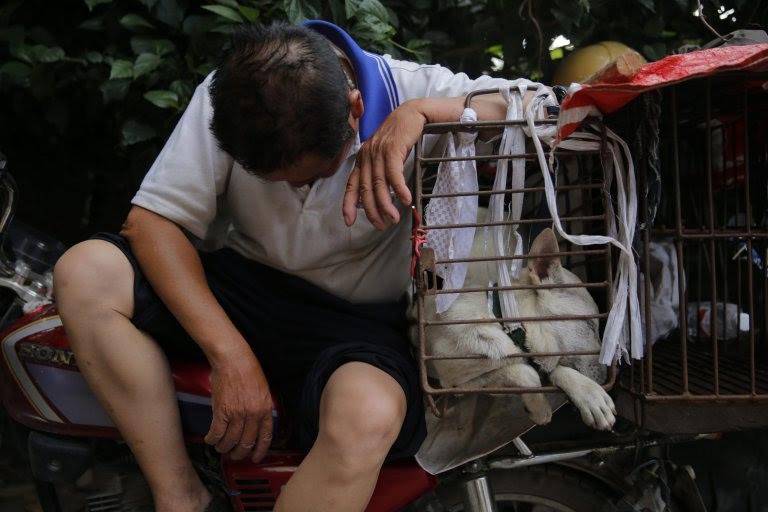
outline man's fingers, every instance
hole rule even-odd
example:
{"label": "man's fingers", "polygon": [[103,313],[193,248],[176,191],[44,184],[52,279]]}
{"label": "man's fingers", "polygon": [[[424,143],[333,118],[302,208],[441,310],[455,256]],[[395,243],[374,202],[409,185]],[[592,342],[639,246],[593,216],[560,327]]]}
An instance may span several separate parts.
{"label": "man's fingers", "polygon": [[347,226],[352,226],[356,220],[357,212],[357,205],[360,195],[359,188],[360,176],[360,172],[359,168],[356,164],[348,179],[344,198],[342,211],[345,222]]}
{"label": "man's fingers", "polygon": [[223,417],[215,414],[214,415],[209,431],[206,435],[204,439],[205,442],[210,445],[215,445],[219,442],[226,432],[228,423]]}
{"label": "man's fingers", "polygon": [[271,443],[273,436],[273,428],[271,412],[263,418],[261,422],[256,445],[253,451],[252,460],[255,463],[260,461],[266,455]]}
{"label": "man's fingers", "polygon": [[235,447],[242,437],[244,425],[244,418],[237,418],[231,420],[228,425],[226,432],[219,442],[216,444],[215,449],[220,453],[228,453]]}
{"label": "man's fingers", "polygon": [[359,189],[366,215],[369,221],[379,230],[384,230],[386,225],[379,213],[373,191],[372,176],[372,167],[370,159],[366,151],[360,157],[360,182]]}
{"label": "man's fingers", "polygon": [[372,179],[374,194],[376,200],[378,212],[384,214],[394,224],[399,221],[399,213],[393,203],[389,185],[385,171],[385,163],[383,155],[380,154],[371,156]]}
{"label": "man's fingers", "polygon": [[250,416],[245,419],[242,435],[239,441],[230,454],[231,458],[235,460],[241,460],[253,451],[253,450],[256,445],[257,438],[259,431],[259,422],[257,418]]}
{"label": "man's fingers", "polygon": [[402,203],[406,205],[411,205],[412,197],[404,176],[403,162],[399,155],[391,152],[387,157],[386,162],[386,174],[389,185],[395,192]]}

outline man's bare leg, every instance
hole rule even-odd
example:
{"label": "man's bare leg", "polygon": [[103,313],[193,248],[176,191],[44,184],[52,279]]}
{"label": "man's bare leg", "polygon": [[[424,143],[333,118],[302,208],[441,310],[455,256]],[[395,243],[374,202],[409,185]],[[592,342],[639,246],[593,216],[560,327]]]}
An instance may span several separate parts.
{"label": "man's bare leg", "polygon": [[133,314],[133,269],[121,251],[106,241],[90,240],[73,247],[57,263],[54,274],[57,303],[69,339],[81,372],[130,447],[152,490],[157,512],[176,511],[201,512],[211,497],[195,472],[184,445],[175,391],[167,359],[156,343],[129,321]]}
{"label": "man's bare leg", "polygon": [[381,467],[391,446],[397,438],[405,416],[407,404],[401,385],[387,373],[367,363],[353,362],[339,367],[328,381],[321,398],[319,435],[311,450],[282,492],[275,507],[275,512],[362,512],[370,500]]}

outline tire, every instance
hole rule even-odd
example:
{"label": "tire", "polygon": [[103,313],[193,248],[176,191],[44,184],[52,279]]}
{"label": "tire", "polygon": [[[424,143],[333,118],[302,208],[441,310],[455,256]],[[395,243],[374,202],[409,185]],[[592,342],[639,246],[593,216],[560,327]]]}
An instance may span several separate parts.
{"label": "tire", "polygon": [[[497,505],[498,512],[613,512],[617,510],[614,501],[619,497],[617,492],[587,475],[574,470],[553,465],[543,465],[516,470],[492,470],[488,475]],[[446,511],[451,512],[464,511],[462,499],[462,483],[453,481],[435,490]]]}

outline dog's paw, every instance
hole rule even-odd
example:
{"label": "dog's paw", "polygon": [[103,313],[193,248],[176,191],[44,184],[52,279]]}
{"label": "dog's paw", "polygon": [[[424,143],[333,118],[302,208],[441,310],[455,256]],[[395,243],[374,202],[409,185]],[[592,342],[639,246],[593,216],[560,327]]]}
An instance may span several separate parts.
{"label": "dog's paw", "polygon": [[600,430],[610,430],[616,422],[616,410],[613,401],[606,391],[600,386],[592,381],[588,381],[590,384],[581,385],[571,393],[571,400],[578,409],[585,424],[593,428]]}
{"label": "dog's paw", "polygon": [[522,395],[522,399],[524,403],[525,409],[532,421],[538,425],[544,425],[550,423],[552,416],[552,410],[549,402],[543,394],[539,393],[527,393]]}

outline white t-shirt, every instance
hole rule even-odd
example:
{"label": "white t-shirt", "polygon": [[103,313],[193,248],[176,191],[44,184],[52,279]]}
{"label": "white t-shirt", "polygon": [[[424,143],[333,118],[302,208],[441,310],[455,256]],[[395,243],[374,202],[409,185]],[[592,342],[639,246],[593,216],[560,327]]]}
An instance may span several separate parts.
{"label": "white t-shirt", "polygon": [[[333,176],[316,180],[313,184],[297,188],[285,182],[270,182],[249,174],[227,154],[219,150],[209,127],[212,110],[208,90],[211,74],[197,88],[188,107],[132,200],[133,204],[154,212],[174,222],[201,240],[229,247],[247,258],[303,278],[336,295],[354,303],[384,302],[398,300],[408,288],[409,280],[411,210],[395,201],[402,217],[400,223],[382,232],[376,230],[360,209],[354,226],[346,227],[342,215],[342,204],[346,183],[360,145],[358,140]],[[499,87],[509,82],[484,76],[472,81],[465,73],[455,74],[440,65],[421,65],[384,56],[391,69],[400,102],[418,98],[463,96],[472,90]],[[437,139],[433,137],[425,142],[425,153],[435,152]],[[409,177],[413,166],[413,151],[404,165]]]}

